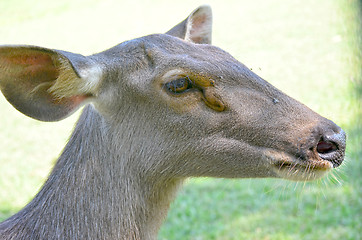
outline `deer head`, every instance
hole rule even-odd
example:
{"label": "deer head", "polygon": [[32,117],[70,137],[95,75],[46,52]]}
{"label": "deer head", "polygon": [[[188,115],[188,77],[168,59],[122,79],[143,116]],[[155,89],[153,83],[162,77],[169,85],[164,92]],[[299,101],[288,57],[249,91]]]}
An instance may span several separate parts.
{"label": "deer head", "polygon": [[211,32],[212,20],[210,7],[204,6],[196,10],[185,20],[165,34],[155,34],[125,42],[103,52],[86,57],[81,55],[62,51],[29,46],[3,46],[0,50],[0,84],[1,90],[9,102],[20,111],[29,116],[44,121],[56,121],[66,117],[86,103],[91,103],[94,111],[98,112],[122,138],[126,130],[130,141],[135,141],[132,137],[137,136],[137,144],[140,152],[144,146],[148,155],[153,155],[152,149],[158,149],[157,155],[163,157],[155,158],[144,164],[152,165],[153,171],[168,172],[173,176],[185,177],[194,176],[205,176],[238,178],[243,177],[280,177],[298,180],[308,180],[318,178],[331,169],[340,165],[344,157],[345,143],[345,134],[337,125],[317,114],[302,104],[283,93],[261,78],[220,48],[211,45]]}
{"label": "deer head", "polygon": [[[314,180],[342,163],[344,157],[346,136],[341,128],[280,91],[254,73],[226,52],[211,44],[212,10],[206,5],[194,10],[188,18],[164,34],[155,34],[124,42],[103,52],[89,56],[31,46],[0,46],[0,89],[9,102],[17,109],[30,117],[44,121],[57,121],[67,117],[83,105],[87,104],[68,143],[44,186],[33,200],[21,211],[0,225],[0,236],[5,239],[23,238],[36,239],[48,238],[91,239],[147,239],[155,238],[179,183],[185,178],[203,176],[230,178],[274,177],[295,180]],[[74,202],[78,206],[74,212]]]}

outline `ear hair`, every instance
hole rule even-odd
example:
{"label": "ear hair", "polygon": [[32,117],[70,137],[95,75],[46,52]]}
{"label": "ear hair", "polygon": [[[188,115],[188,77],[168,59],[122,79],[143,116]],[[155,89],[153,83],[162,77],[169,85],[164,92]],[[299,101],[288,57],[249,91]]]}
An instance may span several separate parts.
{"label": "ear hair", "polygon": [[55,98],[60,99],[78,95],[96,96],[97,90],[100,80],[102,74],[102,70],[99,66],[95,64],[85,69],[79,69],[77,72],[69,60],[62,56],[58,56],[59,68],[59,75],[55,82],[48,90]]}

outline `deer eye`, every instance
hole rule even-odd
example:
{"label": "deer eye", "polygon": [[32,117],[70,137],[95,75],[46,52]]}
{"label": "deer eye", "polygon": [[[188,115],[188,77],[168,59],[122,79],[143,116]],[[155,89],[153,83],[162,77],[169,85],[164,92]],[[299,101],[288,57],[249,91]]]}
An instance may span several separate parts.
{"label": "deer eye", "polygon": [[186,91],[191,88],[192,88],[192,83],[189,77],[182,77],[180,78],[179,78],[170,82],[166,83],[165,86],[169,92],[174,93],[182,93]]}

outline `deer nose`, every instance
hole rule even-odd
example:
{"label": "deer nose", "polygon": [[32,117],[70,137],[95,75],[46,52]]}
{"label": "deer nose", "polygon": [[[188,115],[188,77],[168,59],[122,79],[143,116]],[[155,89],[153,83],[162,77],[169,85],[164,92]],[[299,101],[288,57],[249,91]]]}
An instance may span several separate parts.
{"label": "deer nose", "polygon": [[315,149],[321,159],[326,160],[332,163],[334,168],[338,167],[343,161],[345,152],[346,144],[346,135],[344,131],[336,125],[333,123],[334,125],[333,130],[326,131],[326,133],[320,135],[320,137]]}

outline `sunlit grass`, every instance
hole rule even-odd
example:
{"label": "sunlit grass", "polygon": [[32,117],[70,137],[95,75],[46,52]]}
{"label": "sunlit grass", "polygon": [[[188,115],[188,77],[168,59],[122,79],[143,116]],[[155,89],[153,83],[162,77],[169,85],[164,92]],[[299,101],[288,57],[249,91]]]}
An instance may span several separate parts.
{"label": "sunlit grass", "polygon": [[[281,0],[229,1],[213,0],[208,2],[214,8],[214,44],[226,50],[274,85],[340,125],[347,131],[348,137],[346,162],[338,169],[322,180],[310,183],[298,183],[279,180],[258,180],[190,179],[172,207],[167,220],[160,233],[159,239],[253,239],[257,240],[314,239],[361,239],[362,187],[361,181],[362,163],[362,122],[361,31],[361,19],[358,15],[358,0],[285,1]],[[163,0],[151,1],[115,1],[107,0],[77,1],[73,0],[59,1],[35,1],[13,0],[0,2],[0,44],[31,44],[88,54],[103,50],[125,40],[152,33],[164,32],[187,16],[190,11],[206,2],[190,0],[173,2]],[[26,118],[11,107],[1,96],[0,99],[0,221],[17,211],[29,201],[42,184],[68,136],[76,119],[77,115],[58,123],[43,123]]]}

